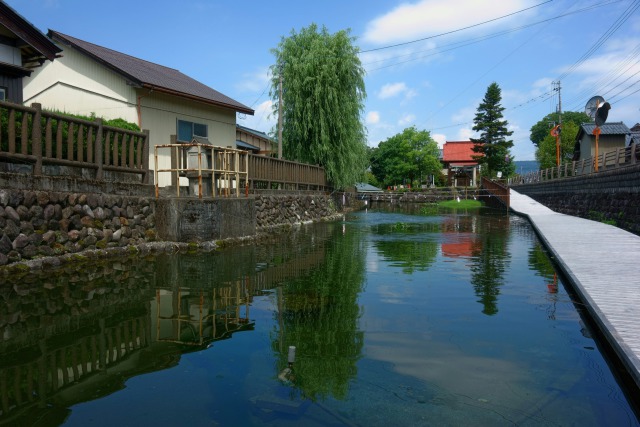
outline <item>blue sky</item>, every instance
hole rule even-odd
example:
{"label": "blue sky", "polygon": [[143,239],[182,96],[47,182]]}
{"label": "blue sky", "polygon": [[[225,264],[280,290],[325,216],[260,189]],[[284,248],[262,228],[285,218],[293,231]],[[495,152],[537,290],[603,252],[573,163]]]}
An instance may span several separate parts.
{"label": "blue sky", "polygon": [[513,132],[515,160],[534,160],[534,147],[529,138],[530,127],[547,114],[556,111],[559,96],[552,83],[561,78],[562,110],[583,111],[588,98],[599,94],[612,103],[608,121],[623,122],[630,127],[640,121],[640,88],[640,14],[637,0],[508,0],[415,0],[411,1],[379,0],[287,0],[238,2],[211,0],[154,1],[138,0],[100,2],[92,0],[4,0],[43,32],[54,30],[140,58],[174,68],[255,109],[255,116],[238,117],[238,124],[269,132],[278,119],[271,114],[267,70],[274,60],[270,50],[278,45],[282,37],[313,23],[326,26],[331,33],[349,28],[362,52],[360,58],[367,71],[365,79],[367,98],[363,118],[368,132],[368,144],[372,147],[412,125],[428,131],[440,143],[473,137],[473,117],[490,83],[497,82],[501,88],[505,118]]}

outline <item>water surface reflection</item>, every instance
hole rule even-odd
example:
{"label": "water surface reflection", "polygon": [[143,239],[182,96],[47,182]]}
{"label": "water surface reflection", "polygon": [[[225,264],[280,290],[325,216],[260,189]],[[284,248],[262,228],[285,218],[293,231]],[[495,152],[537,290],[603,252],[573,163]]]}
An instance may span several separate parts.
{"label": "water surface reflection", "polygon": [[[259,245],[237,247],[206,254],[175,254],[80,265],[76,268],[2,278],[0,308],[0,425],[307,425],[311,426],[440,425],[638,425],[638,421],[533,231],[524,220],[483,210],[474,212],[407,214],[395,207],[393,212],[367,211],[351,215],[342,222],[306,226]],[[296,361],[288,371],[288,347],[296,346]]]}

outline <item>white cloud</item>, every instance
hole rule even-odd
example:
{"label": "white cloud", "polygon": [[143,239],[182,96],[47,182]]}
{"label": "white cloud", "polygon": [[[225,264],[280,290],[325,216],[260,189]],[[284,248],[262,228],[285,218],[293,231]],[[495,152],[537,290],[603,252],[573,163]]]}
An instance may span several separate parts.
{"label": "white cloud", "polygon": [[468,141],[475,133],[472,129],[468,128],[463,128],[458,131],[458,133],[457,140],[464,141]]}
{"label": "white cloud", "polygon": [[395,83],[384,84],[378,93],[378,98],[383,99],[387,99],[395,97],[402,96],[401,104],[405,103],[418,95],[417,91],[408,87],[404,82],[399,82]]}
{"label": "white cloud", "polygon": [[402,126],[406,126],[415,122],[415,115],[411,114],[404,114],[398,121],[398,125]]}
{"label": "white cloud", "polygon": [[383,86],[377,96],[381,99],[385,99],[393,97],[398,95],[408,90],[406,84],[402,82],[394,83],[387,84]]}
{"label": "white cloud", "polygon": [[459,110],[451,116],[452,123],[459,123],[472,122],[475,116],[477,110],[477,106],[475,107],[466,107]]}
{"label": "white cloud", "polygon": [[378,111],[369,111],[366,116],[365,121],[367,125],[373,125],[379,123],[380,119],[380,115]]}
{"label": "white cloud", "polygon": [[441,148],[442,148],[447,139],[445,134],[432,134],[431,137],[438,143],[438,147]]}
{"label": "white cloud", "polygon": [[243,74],[242,79],[244,79],[235,85],[239,90],[247,92],[255,92],[257,97],[268,96],[268,87],[270,83],[271,74],[268,67],[260,67],[260,68],[250,73]]}
{"label": "white cloud", "polygon": [[237,123],[242,126],[268,133],[274,128],[277,123],[277,116],[271,114],[273,105],[272,100],[267,100],[258,105],[255,109],[255,112],[253,116],[247,115],[238,115]]}
{"label": "white cloud", "polygon": [[[363,39],[374,44],[383,44],[411,40],[451,31],[509,14],[527,7],[533,2],[524,0],[512,0],[508,2],[489,0],[422,0],[414,3],[404,3],[387,13],[368,23]],[[501,19],[494,23],[485,25],[484,28],[501,24]]]}
{"label": "white cloud", "polygon": [[440,56],[441,54],[438,50],[435,42],[426,41],[417,45],[409,45],[405,47],[399,47],[392,49],[388,49],[366,52],[361,55],[361,61],[368,74],[378,70],[391,68],[396,69],[400,67],[411,66],[417,64],[423,64]]}

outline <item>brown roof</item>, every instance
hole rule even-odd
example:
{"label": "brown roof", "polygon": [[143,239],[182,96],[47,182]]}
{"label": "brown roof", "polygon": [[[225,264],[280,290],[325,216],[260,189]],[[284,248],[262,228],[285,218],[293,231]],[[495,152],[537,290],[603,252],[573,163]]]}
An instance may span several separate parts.
{"label": "brown roof", "polygon": [[46,59],[53,61],[62,50],[48,39],[45,35],[32,24],[4,2],[0,0],[0,24],[5,27],[10,31],[24,43],[18,45],[22,52],[23,66],[33,62],[38,65]]}
{"label": "brown roof", "polygon": [[50,29],[47,35],[54,40],[73,47],[84,54],[121,75],[135,85],[181,97],[231,109],[236,111],[253,115],[254,110],[174,69],[150,62],[119,52],[72,37]]}

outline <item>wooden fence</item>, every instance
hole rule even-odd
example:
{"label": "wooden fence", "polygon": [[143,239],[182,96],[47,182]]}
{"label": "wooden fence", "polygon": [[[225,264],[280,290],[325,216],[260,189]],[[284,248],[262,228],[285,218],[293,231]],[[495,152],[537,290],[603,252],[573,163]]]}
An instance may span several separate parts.
{"label": "wooden fence", "polygon": [[[220,147],[202,143],[177,143],[175,135],[171,135],[171,144],[155,145],[154,162],[156,189],[156,197],[160,197],[159,174],[171,173],[171,191],[162,194],[174,194],[179,197],[184,194],[184,181],[180,183],[180,177],[189,179],[187,195],[201,197],[233,196],[237,197],[266,190],[299,190],[328,191],[330,188],[327,182],[325,171],[322,167],[251,154],[247,151]],[[159,158],[169,156],[171,160],[170,168],[161,168]]]}
{"label": "wooden fence", "polygon": [[313,190],[326,191],[330,190],[325,171],[323,167],[257,155],[249,154],[248,164],[249,170],[249,186],[251,190],[274,189],[279,188],[289,190]]}
{"label": "wooden fence", "polygon": [[32,165],[34,175],[48,175],[45,165],[59,165],[87,169],[95,171],[93,178],[99,181],[105,180],[104,171],[138,175],[141,183],[149,183],[149,131],[137,132],[104,125],[101,119],[89,121],[50,112],[43,111],[40,104],[32,104],[31,107],[0,101],[0,120],[2,124],[0,131],[0,159],[13,163],[24,163]]}
{"label": "wooden fence", "polygon": [[541,182],[585,175],[602,171],[614,169],[634,165],[640,162],[640,145],[634,143],[627,147],[621,147],[615,150],[603,153],[596,158],[582,159],[584,160],[568,162],[559,166],[528,173],[524,175],[519,175],[509,178],[508,183],[511,186]]}

